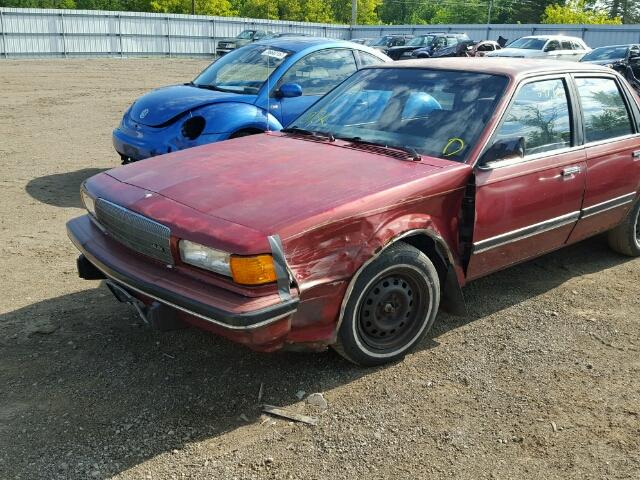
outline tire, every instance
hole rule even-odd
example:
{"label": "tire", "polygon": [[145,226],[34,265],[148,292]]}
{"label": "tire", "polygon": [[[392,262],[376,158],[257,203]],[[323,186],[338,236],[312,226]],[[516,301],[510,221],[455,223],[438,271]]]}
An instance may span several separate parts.
{"label": "tire", "polygon": [[631,209],[625,220],[621,224],[608,232],[608,241],[610,248],[617,252],[627,256],[634,257],[640,256],[640,202],[636,202],[635,206]]}
{"label": "tire", "polygon": [[350,362],[363,366],[375,366],[395,361],[404,357],[425,335],[433,325],[440,302],[440,287],[438,274],[431,260],[416,248],[399,241],[385,251],[361,272],[347,301],[336,344],[332,347]]}

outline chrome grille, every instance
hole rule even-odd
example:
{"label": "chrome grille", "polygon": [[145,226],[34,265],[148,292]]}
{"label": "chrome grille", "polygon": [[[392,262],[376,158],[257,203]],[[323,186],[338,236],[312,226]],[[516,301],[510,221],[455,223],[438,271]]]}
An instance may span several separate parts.
{"label": "chrome grille", "polygon": [[151,257],[168,264],[174,264],[170,246],[170,232],[169,228],[146,217],[98,197],[95,204],[96,216],[98,221],[113,238],[130,248],[140,253]]}

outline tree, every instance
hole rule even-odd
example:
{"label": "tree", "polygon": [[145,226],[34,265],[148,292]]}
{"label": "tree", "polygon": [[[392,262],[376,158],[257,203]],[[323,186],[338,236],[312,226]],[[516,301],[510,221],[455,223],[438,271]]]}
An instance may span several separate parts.
{"label": "tree", "polygon": [[[237,13],[233,10],[229,0],[195,0],[195,13],[203,15],[231,16]],[[166,13],[176,13],[187,14],[192,12],[192,0],[152,0],[150,4],[152,11]]]}
{"label": "tree", "polygon": [[610,17],[608,12],[599,10],[594,6],[593,9],[588,9],[585,0],[568,0],[567,5],[560,5],[556,4],[548,6],[544,12],[541,22],[547,24],[622,24],[621,17]]}

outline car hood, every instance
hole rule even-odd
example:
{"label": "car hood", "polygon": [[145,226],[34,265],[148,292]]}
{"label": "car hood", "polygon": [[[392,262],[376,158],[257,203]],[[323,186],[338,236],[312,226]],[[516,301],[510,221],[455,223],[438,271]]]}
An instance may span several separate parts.
{"label": "car hood", "polygon": [[[157,157],[111,170],[107,174],[120,181],[163,196],[202,213],[268,234],[291,235],[333,220],[348,205],[351,212],[365,210],[371,198],[385,191],[384,204],[389,205],[411,197],[407,185],[412,185],[417,195],[425,195],[424,180],[428,178],[441,189],[451,188],[437,181],[438,175],[452,169],[469,169],[468,165],[424,156],[422,162],[405,161],[368,151],[348,147],[346,142],[335,141],[333,144],[285,136],[277,133],[267,133],[198,147]],[[394,191],[398,198],[392,201],[388,190]]]}
{"label": "car hood", "polygon": [[203,89],[188,85],[173,85],[153,90],[137,99],[130,110],[129,114],[132,120],[145,125],[156,127],[166,125],[189,111],[210,104],[224,102],[255,103],[256,95],[248,95]]}

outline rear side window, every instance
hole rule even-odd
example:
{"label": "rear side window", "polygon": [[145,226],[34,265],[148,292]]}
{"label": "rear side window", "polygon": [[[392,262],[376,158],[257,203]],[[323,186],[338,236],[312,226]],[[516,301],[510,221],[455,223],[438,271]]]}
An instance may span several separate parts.
{"label": "rear side window", "polygon": [[571,128],[570,113],[564,81],[560,79],[552,79],[525,84],[518,93],[514,103],[510,106],[508,111],[497,135],[497,140],[514,140],[522,137],[525,141],[525,156],[564,148],[571,146]]}
{"label": "rear side window", "polygon": [[351,75],[357,70],[354,56],[351,50],[343,49],[328,49],[318,51],[310,54],[305,57],[292,66],[282,77],[280,84],[289,83],[294,83],[299,84],[302,88],[303,95],[323,95]]}
{"label": "rear side window", "polygon": [[615,80],[610,78],[576,78],[576,83],[582,107],[584,117],[585,139],[587,143],[600,141],[634,133],[626,105]]}

